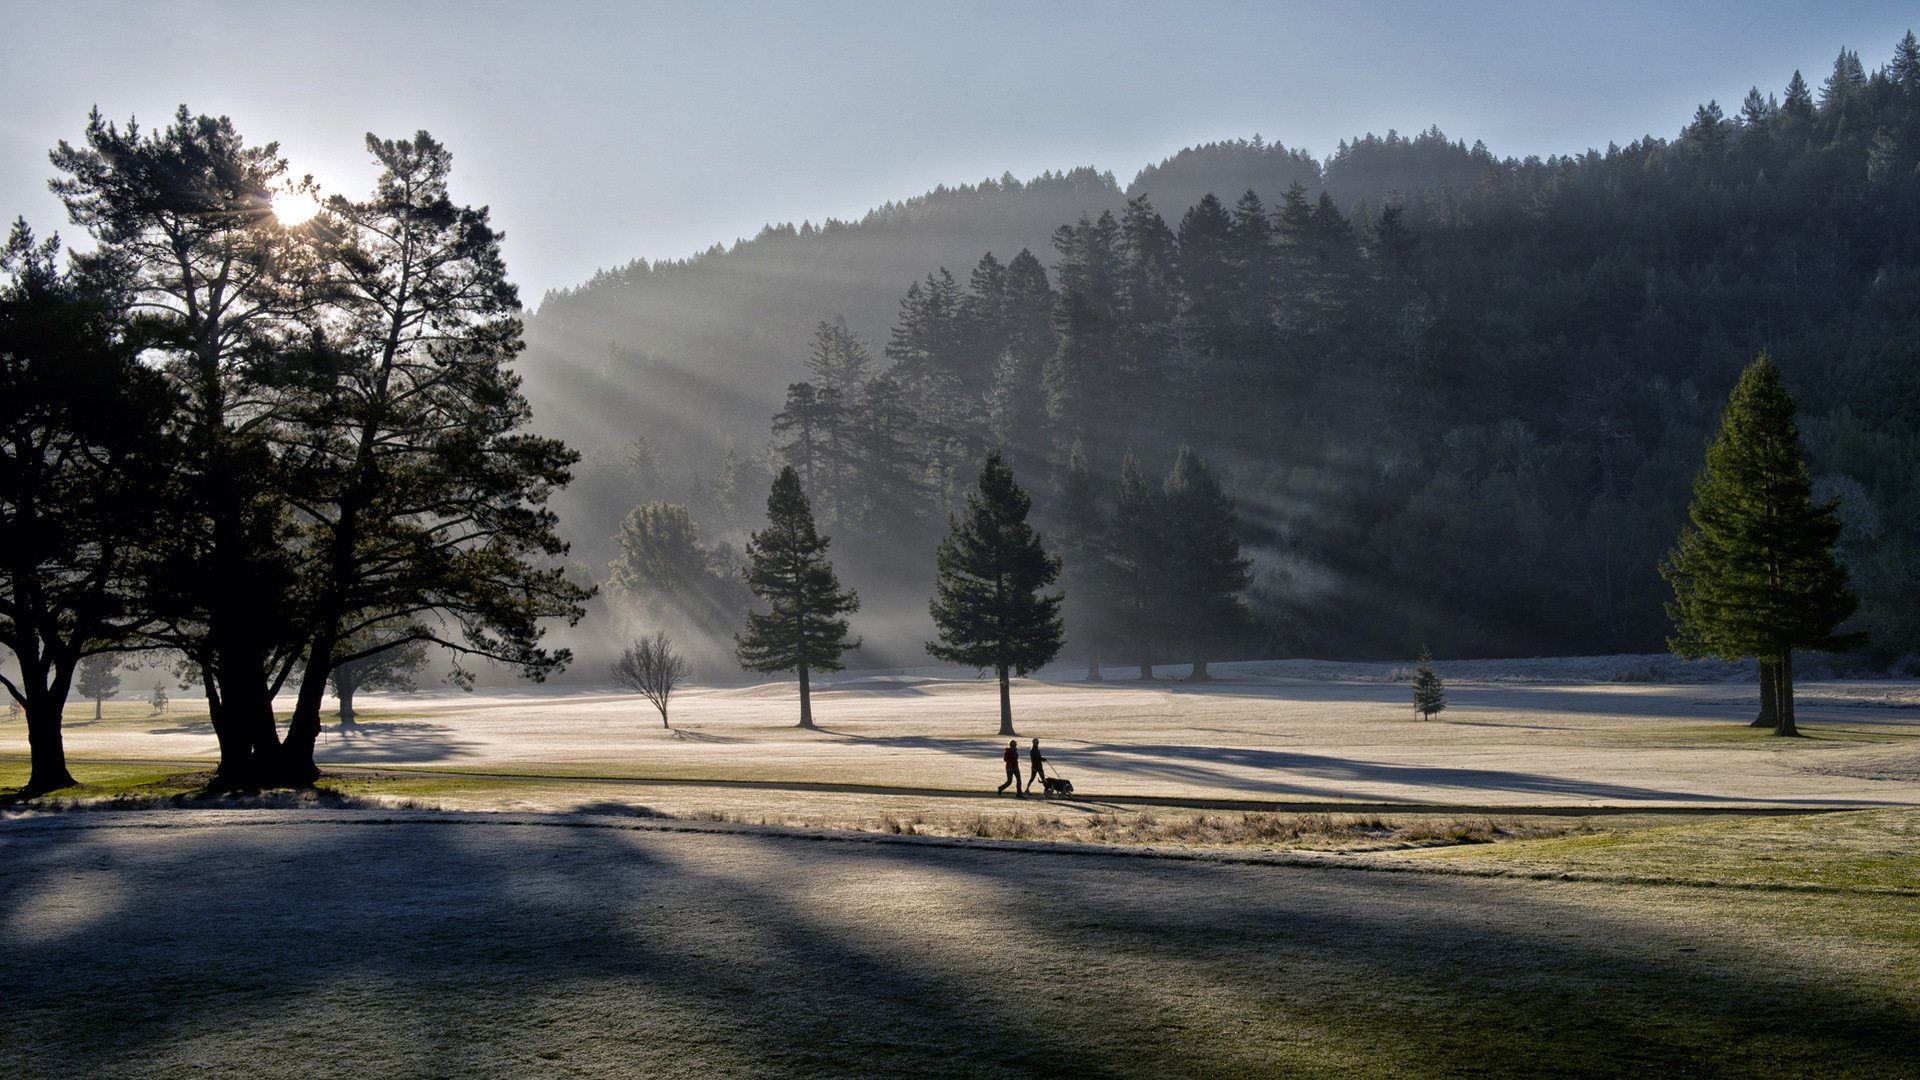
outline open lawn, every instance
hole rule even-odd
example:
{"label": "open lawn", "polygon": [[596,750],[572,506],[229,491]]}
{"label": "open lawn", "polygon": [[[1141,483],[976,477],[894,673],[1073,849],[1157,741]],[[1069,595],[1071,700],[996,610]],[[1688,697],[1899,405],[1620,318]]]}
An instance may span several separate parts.
{"label": "open lawn", "polygon": [[[1753,685],[1452,682],[1441,719],[1413,720],[1404,684],[1272,665],[1227,665],[1214,685],[1027,681],[1016,687],[1016,719],[1077,789],[1066,799],[1001,797],[991,685],[934,674],[846,677],[816,697],[821,733],[796,732],[791,685],[695,689],[676,702],[673,732],[637,697],[563,691],[370,698],[357,730],[328,729],[320,793],[193,799],[212,760],[212,734],[183,702],[164,719],[122,702],[68,731],[79,787],[0,816],[0,978],[18,991],[0,1038],[0,1067],[17,1076],[495,1075],[1414,1076],[1654,1075],[1915,1076],[1920,1024],[1920,688],[1909,682],[1808,686],[1800,740],[1747,729]],[[25,779],[23,732],[0,727],[0,790]]]}

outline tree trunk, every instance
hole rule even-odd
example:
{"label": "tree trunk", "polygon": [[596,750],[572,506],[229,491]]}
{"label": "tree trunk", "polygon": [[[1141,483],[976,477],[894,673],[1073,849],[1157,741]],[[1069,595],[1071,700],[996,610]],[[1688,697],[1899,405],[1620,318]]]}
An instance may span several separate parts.
{"label": "tree trunk", "polygon": [[210,787],[222,790],[255,790],[270,782],[278,762],[280,747],[277,727],[264,673],[264,657],[241,656],[232,666],[240,678],[222,678],[219,683],[216,728],[222,758]]}
{"label": "tree trunk", "polygon": [[65,758],[62,730],[64,694],[57,698],[48,693],[43,700],[29,690],[25,709],[30,751],[30,775],[27,785],[19,792],[23,796],[33,796],[60,789],[75,786],[76,782],[68,771]]}
{"label": "tree trunk", "polygon": [[671,730],[670,724],[668,721],[668,711],[666,703],[662,702],[658,706],[664,728]]}
{"label": "tree trunk", "polygon": [[1203,658],[1198,658],[1193,663],[1192,670],[1188,681],[1212,681],[1208,669],[1208,661]]}
{"label": "tree trunk", "polygon": [[336,680],[335,685],[336,696],[339,703],[339,718],[341,726],[355,726],[357,714],[353,705],[356,684],[349,680]]}
{"label": "tree trunk", "polygon": [[1139,677],[1140,681],[1154,681],[1153,665],[1148,661],[1142,660],[1139,665]]}
{"label": "tree trunk", "polygon": [[278,749],[272,772],[274,783],[299,788],[311,787],[320,773],[315,760],[315,749],[321,726],[321,715],[328,676],[337,639],[328,634],[311,643],[285,739]]}
{"label": "tree trunk", "polygon": [[804,729],[815,729],[810,706],[810,690],[809,673],[807,667],[803,665],[797,668],[798,673],[800,696],[800,720],[798,726]]}
{"label": "tree trunk", "polygon": [[1778,682],[1776,665],[1763,659],[1759,663],[1760,711],[1749,726],[1760,728],[1774,728],[1779,724],[1778,700]]}
{"label": "tree trunk", "polygon": [[1777,699],[1778,721],[1773,733],[1778,736],[1797,736],[1793,691],[1791,650],[1787,650],[1783,654],[1777,669]]}
{"label": "tree trunk", "polygon": [[1096,647],[1090,651],[1088,662],[1088,671],[1084,681],[1093,682],[1099,682],[1103,681],[1100,663],[1099,652]]}
{"label": "tree trunk", "polygon": [[998,668],[1000,712],[1000,726],[999,735],[1004,736],[1012,736],[1016,734],[1013,724],[1010,701],[1009,667],[1002,663]]}

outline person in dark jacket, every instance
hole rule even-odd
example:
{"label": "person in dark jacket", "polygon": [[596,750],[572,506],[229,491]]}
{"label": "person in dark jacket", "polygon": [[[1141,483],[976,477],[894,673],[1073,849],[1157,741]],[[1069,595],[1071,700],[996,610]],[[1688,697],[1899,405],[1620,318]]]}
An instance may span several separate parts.
{"label": "person in dark jacket", "polygon": [[1006,773],[1006,780],[995,790],[1002,793],[1009,785],[1013,785],[1017,797],[1024,797],[1024,791],[1021,784],[1020,765],[1020,758],[1016,740],[1010,740],[1002,755]]}
{"label": "person in dark jacket", "polygon": [[1044,760],[1040,750],[1038,738],[1033,738],[1029,755],[1031,772],[1026,783],[1028,791],[1037,784],[1043,783],[1045,779]]}

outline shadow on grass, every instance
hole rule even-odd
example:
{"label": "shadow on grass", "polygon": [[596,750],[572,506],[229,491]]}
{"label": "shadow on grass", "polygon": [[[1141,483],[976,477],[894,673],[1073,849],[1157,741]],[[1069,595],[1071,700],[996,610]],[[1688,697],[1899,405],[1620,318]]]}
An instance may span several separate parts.
{"label": "shadow on grass", "polygon": [[1033,1076],[1275,1075],[1296,1072],[1372,1075],[1897,1074],[1911,1066],[1912,994],[1800,969],[1769,952],[1783,897],[1706,898],[1679,916],[1595,903],[1599,889],[1421,876],[1161,863],[1115,858],[838,842],[754,835],[690,836],[609,828],[565,814],[511,822],[492,815],[286,814],[156,823],[151,816],[89,815],[0,827],[0,979],[33,989],[14,1008],[0,1060],[20,1074],[324,1071],[347,1060],[369,1075],[615,1074]]}

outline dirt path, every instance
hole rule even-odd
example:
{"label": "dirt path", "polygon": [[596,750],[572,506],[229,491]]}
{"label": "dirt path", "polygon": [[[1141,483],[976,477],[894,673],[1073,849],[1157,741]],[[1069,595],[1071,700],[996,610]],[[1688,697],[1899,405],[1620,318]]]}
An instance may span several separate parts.
{"label": "dirt path", "polygon": [[0,1038],[0,1066],[13,1076],[502,1075],[980,1076],[1605,1075],[1654,1072],[1901,1075],[1920,1016],[1914,900],[1368,873],[828,839],[753,829],[684,830],[582,815],[186,811],[49,815],[0,823],[0,980],[19,988]]}

